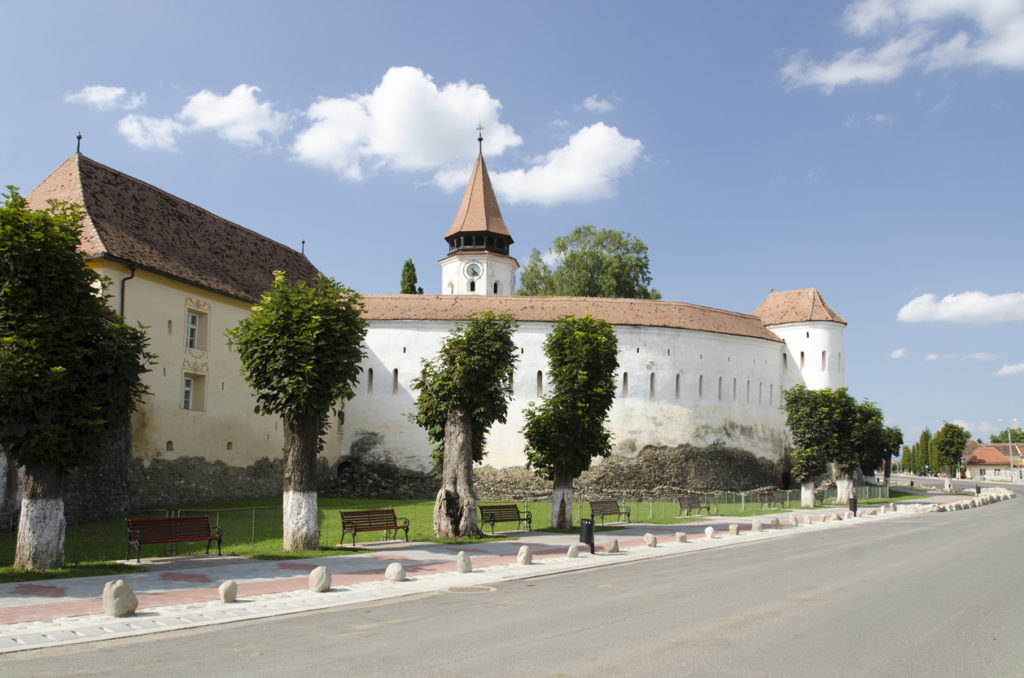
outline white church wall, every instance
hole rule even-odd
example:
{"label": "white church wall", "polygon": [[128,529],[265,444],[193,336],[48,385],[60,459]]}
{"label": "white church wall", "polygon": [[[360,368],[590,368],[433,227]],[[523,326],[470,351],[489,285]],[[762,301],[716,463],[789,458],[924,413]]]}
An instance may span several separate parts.
{"label": "white church wall", "polygon": [[[632,455],[646,445],[689,443],[702,446],[720,441],[772,459],[781,455],[786,441],[784,417],[779,409],[782,380],[782,343],[753,338],[657,327],[616,326],[620,366],[616,376],[617,396],[609,417],[615,453]],[[366,454],[412,468],[427,469],[430,463],[430,445],[424,432],[409,420],[416,395],[409,384],[419,373],[422,358],[433,358],[454,322],[422,321],[373,321],[366,337],[367,357],[356,397],[345,406],[345,422],[340,432],[342,454]],[[525,462],[522,436],[523,410],[549,388],[543,344],[552,323],[522,322],[514,338],[520,354],[507,423],[493,426],[487,442],[487,463],[499,467],[521,465]]]}

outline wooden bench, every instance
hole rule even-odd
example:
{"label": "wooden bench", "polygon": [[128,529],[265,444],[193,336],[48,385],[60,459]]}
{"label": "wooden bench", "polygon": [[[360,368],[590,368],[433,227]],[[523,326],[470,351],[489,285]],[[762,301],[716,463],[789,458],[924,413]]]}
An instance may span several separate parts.
{"label": "wooden bench", "polygon": [[605,516],[614,516],[617,518],[625,517],[625,521],[629,523],[630,515],[630,508],[621,509],[616,500],[598,500],[589,502],[592,520],[601,515],[601,520],[603,525]]}
{"label": "wooden bench", "polygon": [[695,510],[699,516],[699,510],[705,510],[708,516],[710,513],[710,503],[703,503],[698,495],[684,495],[677,498],[681,513],[685,511],[686,515],[690,515],[691,511]]}
{"label": "wooden bench", "polygon": [[211,529],[207,515],[190,515],[186,516],[152,518],[127,518],[126,523],[128,538],[128,548],[125,559],[130,560],[130,552],[134,546],[138,562],[140,562],[141,545],[146,544],[207,541],[207,555],[212,541],[217,543],[217,555],[221,555],[222,530],[218,525]]}
{"label": "wooden bench", "polygon": [[780,508],[784,507],[784,500],[772,491],[763,491],[759,493],[760,506],[762,507],[771,508],[772,504],[779,503]]}
{"label": "wooden bench", "polygon": [[517,530],[524,521],[527,525],[527,529],[532,531],[532,512],[528,511],[520,511],[519,507],[515,504],[504,504],[500,505],[482,505],[478,506],[480,513],[482,525],[491,524],[493,535],[495,531],[495,524],[499,522],[517,522]]}
{"label": "wooden bench", "polygon": [[384,538],[388,540],[390,531],[394,531],[396,539],[398,529],[403,529],[408,542],[409,518],[398,519],[393,509],[386,509],[377,509],[346,511],[340,511],[343,529],[342,540],[343,544],[345,534],[351,533],[353,547],[356,541],[356,536],[359,532],[374,531],[384,531]]}

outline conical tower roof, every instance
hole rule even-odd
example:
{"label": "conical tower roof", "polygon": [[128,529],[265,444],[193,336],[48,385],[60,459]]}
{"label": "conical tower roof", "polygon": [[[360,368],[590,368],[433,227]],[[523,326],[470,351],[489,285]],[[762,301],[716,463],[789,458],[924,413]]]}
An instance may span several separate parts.
{"label": "conical tower roof", "polygon": [[445,235],[445,239],[464,233],[486,233],[503,236],[511,243],[512,238],[503,220],[497,200],[481,153],[478,157],[457,214],[450,229]]}
{"label": "conical tower roof", "polygon": [[813,321],[823,321],[839,323],[845,325],[846,321],[828,306],[818,290],[814,288],[772,292],[758,307],[752,315],[760,317],[766,326]]}

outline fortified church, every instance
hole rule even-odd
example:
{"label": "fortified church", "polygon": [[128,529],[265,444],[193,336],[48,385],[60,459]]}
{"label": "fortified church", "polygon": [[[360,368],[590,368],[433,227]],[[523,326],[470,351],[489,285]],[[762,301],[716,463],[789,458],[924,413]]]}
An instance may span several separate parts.
{"label": "fortified church", "polygon": [[[424,358],[433,358],[447,333],[474,313],[488,311],[515,316],[520,326],[514,339],[520,353],[507,424],[494,426],[488,438],[486,463],[498,467],[523,465],[522,410],[549,388],[543,342],[558,317],[588,314],[613,324],[619,344],[618,391],[609,422],[616,454],[631,455],[647,445],[707,445],[717,442],[774,460],[784,455],[788,442],[780,391],[801,382],[811,389],[844,386],[843,321],[813,288],[772,293],[750,314],[662,300],[516,296],[517,262],[512,253],[513,238],[502,217],[481,152],[453,222],[443,237],[440,295],[365,295],[368,325],[362,374],[356,397],[345,404],[343,424],[334,419],[325,437],[324,458],[332,468],[351,454],[391,462],[405,468],[427,470],[430,464],[430,446],[425,432],[409,420],[416,393],[409,387]],[[285,270],[289,279],[311,279],[317,271],[304,255],[76,152],[28,195],[29,206],[40,210],[50,198],[76,203],[85,208],[81,244],[91,267],[112,280],[109,303],[131,322],[146,325],[158,362],[145,377],[150,394],[134,416],[130,463],[134,477],[168,467],[176,477],[206,475],[212,470],[229,485],[221,494],[258,496],[270,461],[281,457],[282,434],[277,418],[253,414],[254,400],[240,374],[240,361],[227,345],[224,332],[238,323],[270,285],[273,269]]]}

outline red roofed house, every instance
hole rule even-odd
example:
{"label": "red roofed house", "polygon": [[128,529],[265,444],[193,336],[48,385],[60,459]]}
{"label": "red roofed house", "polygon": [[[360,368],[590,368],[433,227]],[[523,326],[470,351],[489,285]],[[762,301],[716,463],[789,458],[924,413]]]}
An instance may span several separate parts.
{"label": "red roofed house", "polygon": [[1015,443],[1011,446],[1003,443],[983,443],[971,440],[966,444],[963,456],[963,463],[966,468],[966,477],[976,479],[1001,480],[1010,480],[1011,456],[1013,463],[1014,476],[1019,478],[1024,462],[1024,450]]}

